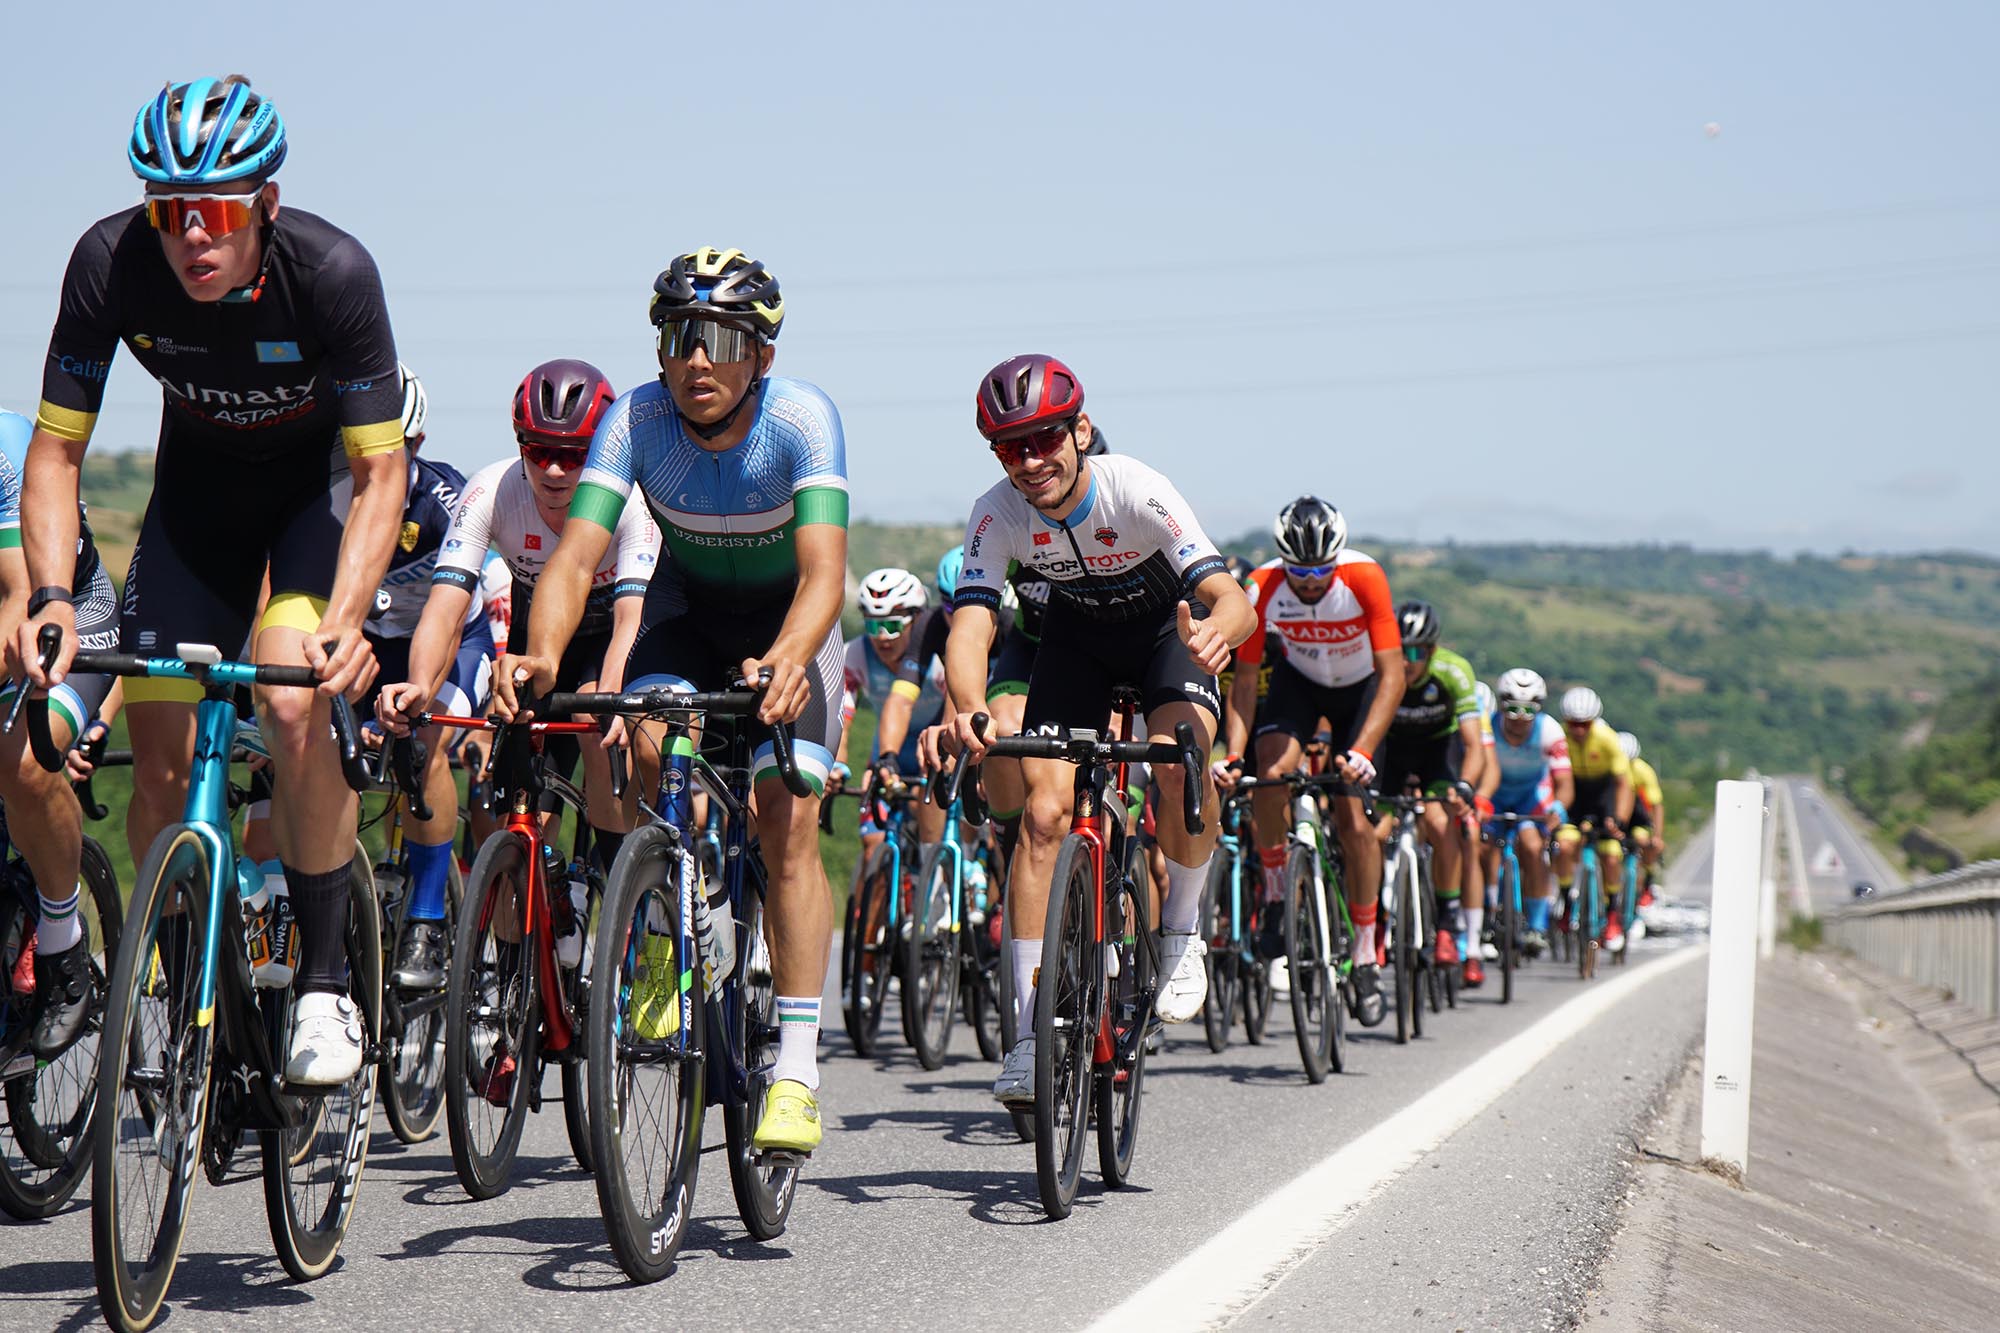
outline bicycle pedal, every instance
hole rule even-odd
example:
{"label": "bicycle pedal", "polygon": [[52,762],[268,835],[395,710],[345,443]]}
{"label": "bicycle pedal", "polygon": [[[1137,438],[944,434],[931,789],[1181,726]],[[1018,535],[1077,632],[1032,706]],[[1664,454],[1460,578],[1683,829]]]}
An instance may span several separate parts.
{"label": "bicycle pedal", "polygon": [[773,1150],[756,1155],[759,1168],[800,1169],[812,1157],[810,1153],[802,1153],[786,1150]]}

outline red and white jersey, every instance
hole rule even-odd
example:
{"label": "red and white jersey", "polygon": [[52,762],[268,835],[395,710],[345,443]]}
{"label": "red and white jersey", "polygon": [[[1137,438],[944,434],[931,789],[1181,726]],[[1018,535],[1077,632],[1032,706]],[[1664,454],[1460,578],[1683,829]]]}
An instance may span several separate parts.
{"label": "red and white jersey", "polygon": [[1400,631],[1384,570],[1372,557],[1346,548],[1337,554],[1332,582],[1323,598],[1308,604],[1292,591],[1281,561],[1274,560],[1252,572],[1252,592],[1259,618],[1257,629],[1238,651],[1238,660],[1255,666],[1262,658],[1267,632],[1279,637],[1287,664],[1318,685],[1333,687],[1356,684],[1375,672],[1374,652],[1401,650]]}

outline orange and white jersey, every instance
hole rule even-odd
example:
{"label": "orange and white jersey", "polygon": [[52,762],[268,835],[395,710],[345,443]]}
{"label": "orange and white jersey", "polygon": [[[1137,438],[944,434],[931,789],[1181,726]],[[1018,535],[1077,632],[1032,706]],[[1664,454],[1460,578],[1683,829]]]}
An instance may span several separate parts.
{"label": "orange and white jersey", "polygon": [[1275,559],[1251,573],[1251,591],[1260,620],[1257,629],[1238,651],[1238,661],[1256,665],[1262,658],[1267,631],[1277,636],[1289,665],[1314,683],[1329,687],[1352,685],[1365,679],[1375,671],[1374,652],[1400,650],[1402,640],[1384,569],[1372,558],[1354,550],[1343,550],[1337,554],[1332,582],[1323,598],[1308,604],[1292,591],[1281,561]]}

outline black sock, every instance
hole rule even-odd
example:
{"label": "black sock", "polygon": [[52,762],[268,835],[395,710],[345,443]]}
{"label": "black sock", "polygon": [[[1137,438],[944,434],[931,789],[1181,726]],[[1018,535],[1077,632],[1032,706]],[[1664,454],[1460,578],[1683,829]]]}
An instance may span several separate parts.
{"label": "black sock", "polygon": [[310,874],[285,865],[284,871],[300,937],[300,966],[292,987],[296,995],[318,992],[345,994],[347,989],[347,947],[345,938],[349,901],[349,868],[345,866],[326,872]]}
{"label": "black sock", "polygon": [[994,822],[998,825],[999,835],[999,846],[1003,860],[1010,866],[1018,840],[1022,814],[1018,812],[1009,816],[994,816]]}
{"label": "black sock", "polygon": [[190,918],[185,912],[160,916],[155,937],[155,948],[165,970],[169,986],[176,996],[187,996],[190,965],[198,968],[200,960],[190,958]]}
{"label": "black sock", "polygon": [[627,834],[605,830],[592,824],[592,859],[599,870],[608,881],[611,866]]}

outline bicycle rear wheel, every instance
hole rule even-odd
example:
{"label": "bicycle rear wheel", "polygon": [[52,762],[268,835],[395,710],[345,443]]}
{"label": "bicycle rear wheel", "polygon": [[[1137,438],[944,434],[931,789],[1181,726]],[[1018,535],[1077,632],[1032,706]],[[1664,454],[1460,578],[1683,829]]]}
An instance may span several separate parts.
{"label": "bicycle rear wheel", "polygon": [[599,914],[603,898],[603,882],[594,870],[586,872],[586,901],[581,918],[572,927],[580,937],[578,966],[567,967],[558,960],[559,985],[573,1013],[572,1048],[560,1067],[565,1128],[572,1152],[580,1168],[590,1174],[596,1169],[589,1124],[587,1063],[597,1048],[590,1041],[591,984],[593,949],[591,925]]}
{"label": "bicycle rear wheel", "polygon": [[1335,1060],[1334,1049],[1341,1040],[1342,1006],[1335,994],[1328,960],[1331,955],[1322,926],[1317,850],[1295,841],[1289,850],[1285,874],[1283,907],[1286,923],[1286,941],[1290,1007],[1302,1060],[1309,1084],[1323,1083]]}
{"label": "bicycle rear wheel", "polygon": [[206,939],[211,866],[204,829],[175,823],[158,834],[138,873],[111,979],[96,1105],[91,1224],[93,1263],[100,1306],[109,1324],[125,1333],[146,1329],[156,1317],[177,1264],[205,1122],[215,1029],[197,994]]}
{"label": "bicycle rear wheel", "polygon": [[462,1186],[475,1199],[492,1198],[507,1188],[540,1067],[541,1021],[537,951],[525,942],[524,920],[528,909],[530,848],[524,836],[502,828],[481,847],[469,879],[453,948],[446,1001],[446,1111],[453,1162]]}
{"label": "bicycle rear wheel", "polygon": [[[90,1007],[82,1035],[55,1059],[4,1083],[5,1125],[0,1130],[0,1210],[23,1221],[49,1218],[73,1195],[89,1169],[107,993],[107,971],[115,964],[122,910],[115,874],[101,847],[87,836],[83,841],[77,918],[83,932],[90,973]],[[0,892],[0,977],[11,977],[22,944],[33,923],[26,905]],[[0,983],[0,1031],[25,1031],[27,1008]]]}
{"label": "bicycle rear wheel", "polygon": [[1106,913],[1107,945],[1117,954],[1118,975],[1109,980],[1110,1017],[1115,1058],[1112,1068],[1096,1072],[1094,1088],[1100,1170],[1106,1186],[1117,1189],[1129,1179],[1138,1134],[1146,1055],[1146,1035],[1152,1021],[1159,966],[1159,944],[1150,919],[1150,891],[1144,849],[1134,840],[1128,844],[1125,869]]}
{"label": "bicycle rear wheel", "polygon": [[909,936],[902,975],[901,1004],[904,1033],[924,1069],[934,1071],[943,1065],[957,1011],[961,946],[957,925],[962,877],[959,866],[948,854],[942,841],[924,852],[911,905]]}
{"label": "bicycle rear wheel", "polygon": [[1270,961],[1259,958],[1245,958],[1239,952],[1238,973],[1238,990],[1242,997],[1245,1037],[1250,1045],[1261,1045],[1265,1040],[1275,989],[1270,974]]}
{"label": "bicycle rear wheel", "polygon": [[[321,1276],[333,1266],[352,1216],[369,1145],[377,1065],[366,1058],[347,1083],[299,1098],[304,1123],[294,1128],[261,1132],[266,1216],[280,1261],[294,1280],[307,1281]],[[351,861],[348,929],[349,991],[361,1020],[365,1047],[378,1043],[383,976],[379,906],[365,855]],[[271,991],[259,996],[272,1036],[289,1038],[283,1019],[289,998],[285,992]]]}
{"label": "bicycle rear wheel", "polygon": [[1208,1046],[1212,1053],[1219,1053],[1227,1047],[1234,1022],[1239,961],[1237,941],[1233,938],[1230,901],[1236,856],[1226,846],[1217,845],[1204,882],[1198,930],[1207,944],[1208,988],[1202,1006],[1203,1029]]}
{"label": "bicycle rear wheel", "polygon": [[895,971],[896,949],[889,922],[891,866],[890,848],[886,842],[872,853],[849,901],[843,940],[843,1023],[858,1055],[872,1057],[878,1048],[889,980]]}
{"label": "bicycle rear wheel", "polygon": [[[389,1037],[388,1077],[382,1103],[393,1133],[404,1144],[420,1143],[435,1134],[444,1109],[445,1019],[443,994],[390,996],[383,1026]],[[464,882],[456,856],[449,857],[443,929],[448,949],[455,942],[459,909],[464,893]],[[404,891],[394,906],[389,939],[400,940],[407,924],[412,893]],[[392,1016],[401,1014],[400,1031]]]}
{"label": "bicycle rear wheel", "polygon": [[985,861],[984,842],[976,842],[968,855],[981,862],[988,874],[983,914],[974,920],[974,902],[966,902],[966,924],[960,935],[964,952],[961,964],[961,986],[966,1023],[973,1031],[983,1060],[997,1061],[1004,1051],[998,987],[999,971],[1005,960],[1005,949],[996,948],[992,925],[1003,915],[1004,907],[994,890],[995,872]]}
{"label": "bicycle rear wheel", "polygon": [[[1001,1053],[1011,1050],[1019,1036],[1019,1013],[1018,998],[1015,992],[1012,960],[1014,935],[1011,923],[1003,920],[1002,942],[996,973],[996,1004],[1001,1035]],[[1018,1138],[1024,1143],[1033,1143],[1035,1135],[1035,1119],[1031,1108],[1010,1105],[1007,1109],[1012,1126]]]}
{"label": "bicycle rear wheel", "polygon": [[1514,992],[1514,976],[1517,959],[1517,940],[1519,921],[1517,906],[1520,888],[1518,864],[1510,857],[1503,855],[1501,859],[1501,877],[1497,899],[1497,924],[1496,935],[1502,975],[1502,1004],[1511,1004]]}
{"label": "bicycle rear wheel", "polygon": [[1061,845],[1051,882],[1036,1000],[1036,1099],[1033,1107],[1038,1185],[1045,1212],[1054,1220],[1068,1217],[1080,1179],[1088,1128],[1095,1045],[1101,1003],[1100,972],[1104,962],[1092,928],[1097,887],[1089,845],[1080,835],[1070,834]]}
{"label": "bicycle rear wheel", "polygon": [[601,969],[589,1018],[588,1121],[597,1197],[615,1257],[626,1275],[639,1284],[657,1281],[671,1270],[691,1219],[706,1106],[706,1063],[699,1046],[705,1027],[706,994],[690,965],[675,956],[694,934],[683,918],[677,852],[662,826],[649,824],[628,836],[615,860],[594,935],[593,955]]}
{"label": "bicycle rear wheel", "polygon": [[1572,913],[1572,933],[1579,978],[1587,980],[1594,976],[1598,935],[1597,905],[1602,899],[1594,850],[1587,847],[1581,856],[1575,888],[1576,892]]}
{"label": "bicycle rear wheel", "polygon": [[1421,1019],[1414,993],[1414,978],[1410,965],[1410,951],[1413,939],[1414,869],[1408,862],[1410,858],[1399,854],[1390,902],[1390,952],[1393,977],[1397,1044],[1405,1044],[1415,1035],[1421,1035]]}
{"label": "bicycle rear wheel", "polygon": [[[741,1218],[754,1240],[769,1241],[785,1230],[801,1170],[796,1158],[778,1154],[760,1155],[754,1145],[755,1127],[774,1076],[779,1035],[775,990],[763,928],[762,862],[753,858],[745,874],[745,888],[737,915],[737,971],[723,988],[719,1018],[727,1027],[727,1039],[720,1043],[722,1058],[740,1058],[744,1074],[744,1098],[725,1103],[724,1115],[731,1183]],[[756,858],[755,844],[745,854]]]}

